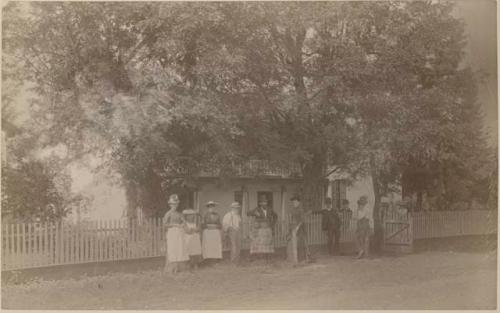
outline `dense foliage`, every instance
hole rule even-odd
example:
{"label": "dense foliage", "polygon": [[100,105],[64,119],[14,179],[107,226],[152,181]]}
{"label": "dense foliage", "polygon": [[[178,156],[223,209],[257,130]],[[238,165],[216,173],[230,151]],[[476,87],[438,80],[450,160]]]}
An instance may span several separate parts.
{"label": "dense foliage", "polygon": [[[377,209],[381,197],[395,184],[402,184],[406,192],[431,192],[439,184],[445,205],[455,200],[454,181],[468,182],[467,189],[485,177],[474,177],[489,154],[484,142],[472,70],[463,65],[463,22],[453,17],[450,3],[419,1],[415,2],[330,2],[146,3],[68,3],[62,2],[19,4],[10,2],[3,14],[10,16],[10,26],[4,29],[4,53],[16,61],[10,63],[15,79],[34,82],[37,97],[32,106],[33,116],[43,127],[42,145],[66,144],[71,157],[77,158],[86,153],[99,153],[107,162],[104,167],[119,171],[126,187],[130,207],[142,206],[148,215],[161,214],[167,190],[178,183],[165,177],[165,171],[189,157],[198,166],[216,166],[229,169],[233,163],[254,157],[284,163],[299,162],[304,178],[303,193],[307,205],[316,206],[327,170],[333,167],[349,172],[354,176],[370,173],[373,177]],[[188,178],[180,180],[182,186],[190,183]]]}

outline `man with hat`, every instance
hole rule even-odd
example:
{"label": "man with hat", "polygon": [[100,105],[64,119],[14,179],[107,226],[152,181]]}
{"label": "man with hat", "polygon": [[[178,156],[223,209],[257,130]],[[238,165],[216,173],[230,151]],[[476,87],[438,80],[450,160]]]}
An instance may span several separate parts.
{"label": "man with hat", "polygon": [[240,260],[241,241],[240,230],[241,221],[240,210],[241,206],[240,206],[239,202],[233,202],[231,205],[230,211],[225,214],[222,221],[222,225],[224,233],[228,236],[230,243],[230,258],[231,262],[236,263]]}
{"label": "man with hat", "polygon": [[369,253],[369,239],[371,232],[371,228],[372,220],[370,212],[367,205],[368,201],[368,196],[364,195],[359,198],[358,202],[358,208],[354,217],[357,226],[356,231],[356,240],[358,252],[357,258],[367,257]]}
{"label": "man with hat", "polygon": [[296,264],[303,261],[308,262],[310,258],[307,242],[306,217],[306,216],[310,214],[310,211],[305,211],[300,203],[300,199],[299,195],[294,195],[291,199],[292,203],[292,207],[290,211],[291,217],[290,232],[288,235],[287,256],[290,261]]}
{"label": "man with hat", "polygon": [[325,200],[325,208],[321,210],[315,211],[314,210],[313,214],[322,214],[321,226],[322,224],[322,230],[326,233],[327,237],[327,246],[329,254],[333,255],[339,253],[339,242],[340,236],[341,220],[337,210],[333,207],[331,198],[327,197]]}
{"label": "man with hat", "polygon": [[222,244],[221,223],[219,214],[215,211],[216,203],[212,201],[208,201],[206,205],[208,212],[205,214],[203,222],[202,245],[202,254],[205,261],[209,262],[210,259],[216,259],[214,260],[222,259]]}
{"label": "man with hat", "polygon": [[252,224],[250,252],[251,255],[265,255],[267,260],[270,254],[274,253],[273,229],[277,220],[277,215],[267,204],[267,199],[265,195],[261,195],[259,198],[259,206],[248,212],[247,215],[255,218]]}

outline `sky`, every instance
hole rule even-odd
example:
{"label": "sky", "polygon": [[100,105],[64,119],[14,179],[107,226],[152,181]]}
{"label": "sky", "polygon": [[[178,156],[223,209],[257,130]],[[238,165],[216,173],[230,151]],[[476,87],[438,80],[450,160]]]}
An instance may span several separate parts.
{"label": "sky", "polygon": [[481,102],[485,116],[485,125],[491,129],[489,139],[492,144],[496,144],[498,140],[498,87],[497,46],[497,20],[496,18],[498,10],[495,0],[463,0],[457,1],[457,15],[463,17],[466,23],[466,33],[468,38],[467,57],[471,66],[475,69],[485,71],[488,75],[488,80],[479,84],[479,101]]}
{"label": "sky", "polygon": [[[485,71],[488,75],[488,79],[479,84],[479,97],[484,113],[484,124],[489,130],[488,140],[492,145],[496,145],[498,140],[498,116],[497,95],[498,91],[497,74],[497,31],[496,16],[498,11],[495,0],[458,0],[455,15],[463,18],[466,24],[466,33],[468,40],[468,44],[466,52],[468,62],[474,69]],[[94,208],[91,214],[92,218],[112,219],[121,217],[126,204],[123,190],[117,186],[112,184],[101,177],[97,177],[86,168],[76,164],[71,170],[74,181],[72,188],[74,192],[83,192],[94,197]],[[18,123],[22,123],[29,117],[27,99],[31,96],[26,92],[17,97],[17,106],[19,113]]]}

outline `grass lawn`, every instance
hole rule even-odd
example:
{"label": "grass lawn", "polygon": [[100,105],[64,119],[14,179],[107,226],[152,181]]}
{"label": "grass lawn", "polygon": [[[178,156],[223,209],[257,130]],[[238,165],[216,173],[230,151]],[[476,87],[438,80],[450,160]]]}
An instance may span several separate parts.
{"label": "grass lawn", "polygon": [[356,260],[349,256],[328,257],[320,256],[315,263],[294,268],[280,260],[271,265],[255,262],[236,267],[224,263],[201,269],[193,273],[185,272],[174,275],[164,275],[158,270],[150,270],[134,273],[109,273],[104,275],[71,279],[43,280],[17,285],[3,283],[2,288],[2,308],[7,309],[494,309],[496,305],[496,251],[467,252],[459,251],[426,251],[409,255],[394,257],[376,257],[372,259]]}

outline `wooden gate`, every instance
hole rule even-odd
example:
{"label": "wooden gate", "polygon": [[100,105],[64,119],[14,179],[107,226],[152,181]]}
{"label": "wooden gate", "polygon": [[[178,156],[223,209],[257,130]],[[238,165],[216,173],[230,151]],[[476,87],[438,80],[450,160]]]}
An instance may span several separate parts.
{"label": "wooden gate", "polygon": [[412,216],[404,210],[383,210],[384,242],[383,240],[384,247],[384,251],[403,252],[408,253],[412,252],[413,242]]}

